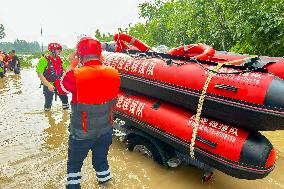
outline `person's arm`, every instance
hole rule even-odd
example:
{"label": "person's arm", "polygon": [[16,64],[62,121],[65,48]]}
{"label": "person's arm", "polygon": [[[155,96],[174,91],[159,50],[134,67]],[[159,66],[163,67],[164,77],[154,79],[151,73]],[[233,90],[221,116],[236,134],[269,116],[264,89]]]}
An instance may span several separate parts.
{"label": "person's arm", "polygon": [[18,59],[16,59],[15,64],[16,68],[18,65],[18,61],[19,63]]}
{"label": "person's arm", "polygon": [[60,79],[57,79],[54,83],[56,88],[59,93],[59,94],[63,95],[69,92],[72,92],[70,93],[74,94],[76,90],[76,82],[74,74],[74,71],[70,71],[63,75],[64,76]]}
{"label": "person's arm", "polygon": [[59,93],[59,94],[64,95],[70,92],[73,94],[75,93],[76,89],[76,82],[74,74],[74,69],[77,65],[79,61],[78,57],[76,56],[76,52],[73,52],[69,57],[70,63],[68,67],[66,68],[65,72],[62,77],[61,79],[57,79],[54,84],[56,88]]}
{"label": "person's arm", "polygon": [[69,59],[70,63],[66,69],[66,72],[74,70],[74,68],[78,65],[79,61],[79,59],[76,53],[77,52],[73,52],[69,57]]}
{"label": "person's arm", "polygon": [[55,92],[55,87],[48,82],[42,73],[38,73],[38,76],[43,84],[43,85],[47,86],[49,91],[54,92]]}
{"label": "person's arm", "polygon": [[17,67],[19,63],[19,59],[16,55],[15,57],[15,67]]}
{"label": "person's arm", "polygon": [[36,70],[37,73],[39,78],[43,84],[43,85],[47,86],[49,91],[54,92],[55,90],[54,86],[49,82],[47,80],[44,76],[43,74],[45,70],[48,65],[48,63],[45,57],[41,57],[41,59],[40,59],[38,64]]}

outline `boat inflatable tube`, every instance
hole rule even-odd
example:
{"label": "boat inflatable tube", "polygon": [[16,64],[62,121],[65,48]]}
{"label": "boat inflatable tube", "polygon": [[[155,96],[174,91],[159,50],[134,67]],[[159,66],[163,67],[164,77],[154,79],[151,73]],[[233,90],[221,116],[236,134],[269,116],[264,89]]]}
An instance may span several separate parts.
{"label": "boat inflatable tube", "polygon": [[[145,52],[150,50],[150,47],[145,44],[139,40],[127,34],[121,33],[114,35],[114,39],[116,42],[116,47],[117,45],[116,52],[120,52],[126,49],[137,50],[137,49],[141,51],[145,51]],[[125,42],[129,43],[131,46],[126,45]]]}
{"label": "boat inflatable tube", "polygon": [[199,60],[209,60],[214,56],[215,52],[215,50],[210,46],[203,44],[191,44],[189,45],[182,46],[175,48],[171,49],[169,52],[169,54],[173,55],[177,55],[182,56],[195,58]]}
{"label": "boat inflatable tube", "polygon": [[[255,71],[246,72],[233,68],[223,67],[219,71],[226,74],[216,74],[212,79],[208,87],[203,107],[203,115],[212,118],[240,127],[251,130],[265,130],[269,131],[278,130],[284,130],[284,81],[268,73],[257,72]],[[168,61],[168,59],[147,57],[134,56],[124,53],[115,53],[105,52],[103,58],[103,64],[116,68],[120,72],[122,89],[131,90],[143,95],[159,99],[187,109],[193,112],[196,112],[199,98],[209,72],[207,70],[213,70],[214,66],[204,64],[201,66],[195,62],[174,60]]]}
{"label": "boat inflatable tube", "polygon": [[[273,170],[276,157],[276,153],[271,143],[262,135],[258,132],[241,129],[227,124],[203,117],[200,121],[194,150],[195,158],[231,176],[242,179],[260,179],[265,177]],[[195,120],[195,115],[190,112],[159,100],[135,94],[127,93],[121,91],[118,96],[118,99],[114,109],[114,116],[125,121],[126,125],[134,127],[143,131],[156,138],[157,138],[170,145],[179,151],[189,155],[189,148],[192,135],[193,127]]]}
{"label": "boat inflatable tube", "polygon": [[[268,72],[275,75],[282,79],[284,79],[284,57],[276,57],[260,56],[258,60],[254,63],[256,64],[251,66],[255,66],[267,69]],[[222,62],[238,60],[239,59],[249,57],[249,55],[247,55],[235,53],[223,51],[217,51],[214,56],[211,60],[217,62]],[[244,61],[239,61],[234,64],[235,65],[246,65],[249,64]]]}

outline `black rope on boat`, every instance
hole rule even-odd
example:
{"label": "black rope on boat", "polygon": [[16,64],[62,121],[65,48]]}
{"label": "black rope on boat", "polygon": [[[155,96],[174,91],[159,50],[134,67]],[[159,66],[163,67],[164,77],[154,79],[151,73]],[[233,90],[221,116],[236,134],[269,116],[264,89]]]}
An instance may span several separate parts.
{"label": "black rope on boat", "polygon": [[198,64],[204,69],[210,72],[212,72],[216,74],[224,74],[222,75],[231,74],[242,74],[251,72],[254,70],[248,70],[250,69],[246,70],[239,71],[233,72],[221,72],[215,71],[211,69],[207,68],[201,63],[197,60],[194,61]]}
{"label": "black rope on boat", "polygon": [[[167,60],[171,60],[171,63],[174,64],[181,66],[188,63],[189,62],[194,62],[198,64],[204,69],[208,71],[212,71],[217,74],[240,74],[250,72],[257,72],[268,73],[267,69],[262,67],[258,67],[254,66],[257,61],[259,61],[259,57],[253,57],[248,61],[242,65],[227,65],[225,64],[221,67],[243,70],[229,73],[225,72],[215,72],[212,70],[205,67],[204,65],[208,65],[217,66],[218,64],[219,63],[213,61],[197,60],[194,58],[190,58],[182,56],[177,55],[173,55],[151,51],[149,52],[144,52],[136,50],[125,50],[121,52],[124,53],[136,58],[138,57],[143,58],[158,58],[162,59],[166,62]],[[174,62],[174,60],[184,61],[185,62],[180,62],[178,63]]]}

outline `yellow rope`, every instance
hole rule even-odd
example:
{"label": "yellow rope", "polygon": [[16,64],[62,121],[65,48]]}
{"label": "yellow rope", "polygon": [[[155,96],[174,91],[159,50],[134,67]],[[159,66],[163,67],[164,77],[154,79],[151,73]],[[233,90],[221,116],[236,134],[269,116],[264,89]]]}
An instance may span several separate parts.
{"label": "yellow rope", "polygon": [[210,82],[217,71],[224,65],[230,65],[237,62],[242,61],[246,61],[246,60],[254,58],[255,57],[246,57],[248,58],[244,58],[226,62],[222,63],[218,63],[216,67],[212,70],[209,71],[208,76],[203,87],[203,89],[199,98],[198,106],[197,108],[197,112],[195,116],[195,121],[193,124],[193,129],[191,141],[190,146],[190,154],[191,158],[195,159],[194,154],[194,150],[195,142],[198,130],[199,125],[200,123],[200,119],[203,107],[204,100],[206,92]]}

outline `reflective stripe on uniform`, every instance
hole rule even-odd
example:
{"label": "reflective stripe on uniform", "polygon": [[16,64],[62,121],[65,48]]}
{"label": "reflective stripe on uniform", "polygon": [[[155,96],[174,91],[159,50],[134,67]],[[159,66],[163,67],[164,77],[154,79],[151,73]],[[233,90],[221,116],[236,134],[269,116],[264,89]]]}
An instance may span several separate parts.
{"label": "reflective stripe on uniform", "polygon": [[107,171],[96,172],[96,174],[101,176],[106,175],[110,173],[110,172],[109,168]]}
{"label": "reflective stripe on uniform", "polygon": [[67,177],[76,177],[81,176],[81,172],[76,172],[78,173],[69,173],[68,172]]}
{"label": "reflective stripe on uniform", "polygon": [[73,185],[80,184],[81,180],[81,172],[76,172],[78,173],[68,173],[67,176],[67,185]]}
{"label": "reflective stripe on uniform", "polygon": [[69,106],[69,104],[62,104],[63,109],[64,108],[68,108]]}
{"label": "reflective stripe on uniform", "polygon": [[66,74],[65,73],[60,81],[60,86],[63,92],[64,91],[65,93],[69,93],[69,91],[65,88],[63,84],[63,80]]}
{"label": "reflective stripe on uniform", "polygon": [[110,174],[109,176],[102,178],[97,177],[99,178],[97,178],[99,182],[104,182],[110,180],[112,178]]}
{"label": "reflective stripe on uniform", "polygon": [[71,185],[80,184],[81,180],[82,179],[77,179],[79,180],[73,180],[67,181],[67,185]]}

